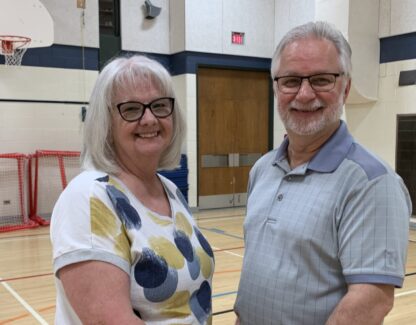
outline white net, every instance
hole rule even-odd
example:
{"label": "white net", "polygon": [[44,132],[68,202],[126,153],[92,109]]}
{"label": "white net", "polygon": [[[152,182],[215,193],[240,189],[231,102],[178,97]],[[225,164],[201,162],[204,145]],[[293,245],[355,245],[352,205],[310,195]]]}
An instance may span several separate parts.
{"label": "white net", "polygon": [[20,66],[22,61],[23,56],[27,49],[28,48],[21,48],[19,49],[15,49],[13,54],[5,55],[4,54],[5,60],[5,65],[7,65]]}
{"label": "white net", "polygon": [[15,154],[0,154],[0,232],[13,229],[14,228],[23,228],[24,226],[29,224],[28,211],[28,192],[24,176],[26,172],[26,160],[23,155]]}
{"label": "white net", "polygon": [[25,53],[31,41],[31,39],[27,37],[13,36],[0,36],[0,54],[4,55],[5,61],[5,65],[13,66],[17,66],[21,65],[23,56]]}
{"label": "white net", "polygon": [[[37,151],[38,158],[37,171],[38,175],[37,180],[34,186],[36,193],[35,197],[36,203],[36,209],[35,214],[39,217],[49,222],[53,208],[59,196],[70,180],[80,173],[80,166],[79,153],[60,151]],[[31,166],[36,169],[36,163]]]}

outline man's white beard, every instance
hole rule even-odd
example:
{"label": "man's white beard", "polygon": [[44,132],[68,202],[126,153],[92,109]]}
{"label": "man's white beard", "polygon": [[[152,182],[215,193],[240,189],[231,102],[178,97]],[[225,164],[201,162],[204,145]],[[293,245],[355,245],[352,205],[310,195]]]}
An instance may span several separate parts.
{"label": "man's white beard", "polygon": [[315,134],[323,130],[328,125],[340,120],[342,115],[343,107],[343,99],[340,95],[339,101],[332,106],[334,107],[326,107],[324,103],[317,99],[310,105],[304,106],[294,101],[288,105],[293,108],[302,109],[305,111],[313,111],[321,107],[325,107],[325,112],[323,114],[319,114],[318,118],[314,117],[314,119],[306,119],[302,121],[298,120],[288,111],[282,113],[279,107],[278,111],[281,119],[286,129],[291,131],[299,135],[310,135]]}

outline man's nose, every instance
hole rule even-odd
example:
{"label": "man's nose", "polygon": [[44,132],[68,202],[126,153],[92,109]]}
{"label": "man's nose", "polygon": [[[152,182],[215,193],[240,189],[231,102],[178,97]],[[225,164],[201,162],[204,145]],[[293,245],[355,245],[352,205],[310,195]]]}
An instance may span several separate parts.
{"label": "man's nose", "polygon": [[308,79],[307,80],[306,78],[302,80],[299,90],[296,96],[298,100],[308,101],[316,97],[316,94],[314,90],[311,86]]}

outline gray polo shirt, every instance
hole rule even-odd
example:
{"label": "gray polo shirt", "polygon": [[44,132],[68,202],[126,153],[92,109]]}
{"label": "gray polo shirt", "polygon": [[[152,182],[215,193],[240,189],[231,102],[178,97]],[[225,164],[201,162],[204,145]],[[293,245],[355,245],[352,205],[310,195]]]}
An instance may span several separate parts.
{"label": "gray polo shirt", "polygon": [[250,173],[247,215],[244,223],[245,253],[241,278],[235,308],[243,324],[296,324],[324,324],[335,307],[347,291],[347,284],[367,283],[390,284],[401,288],[404,277],[408,237],[409,218],[411,214],[411,203],[408,192],[399,176],[385,164],[354,141],[343,121],[340,127],[309,162],[291,170],[286,157],[288,139],[284,140],[279,149],[269,152],[256,163]]}

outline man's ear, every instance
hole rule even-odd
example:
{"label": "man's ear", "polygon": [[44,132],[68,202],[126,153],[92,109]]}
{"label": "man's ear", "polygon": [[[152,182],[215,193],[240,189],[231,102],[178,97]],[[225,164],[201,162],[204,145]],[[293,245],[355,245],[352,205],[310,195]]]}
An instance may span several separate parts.
{"label": "man's ear", "polygon": [[349,94],[351,86],[351,78],[349,78],[345,87],[343,97],[343,103],[345,104]]}

